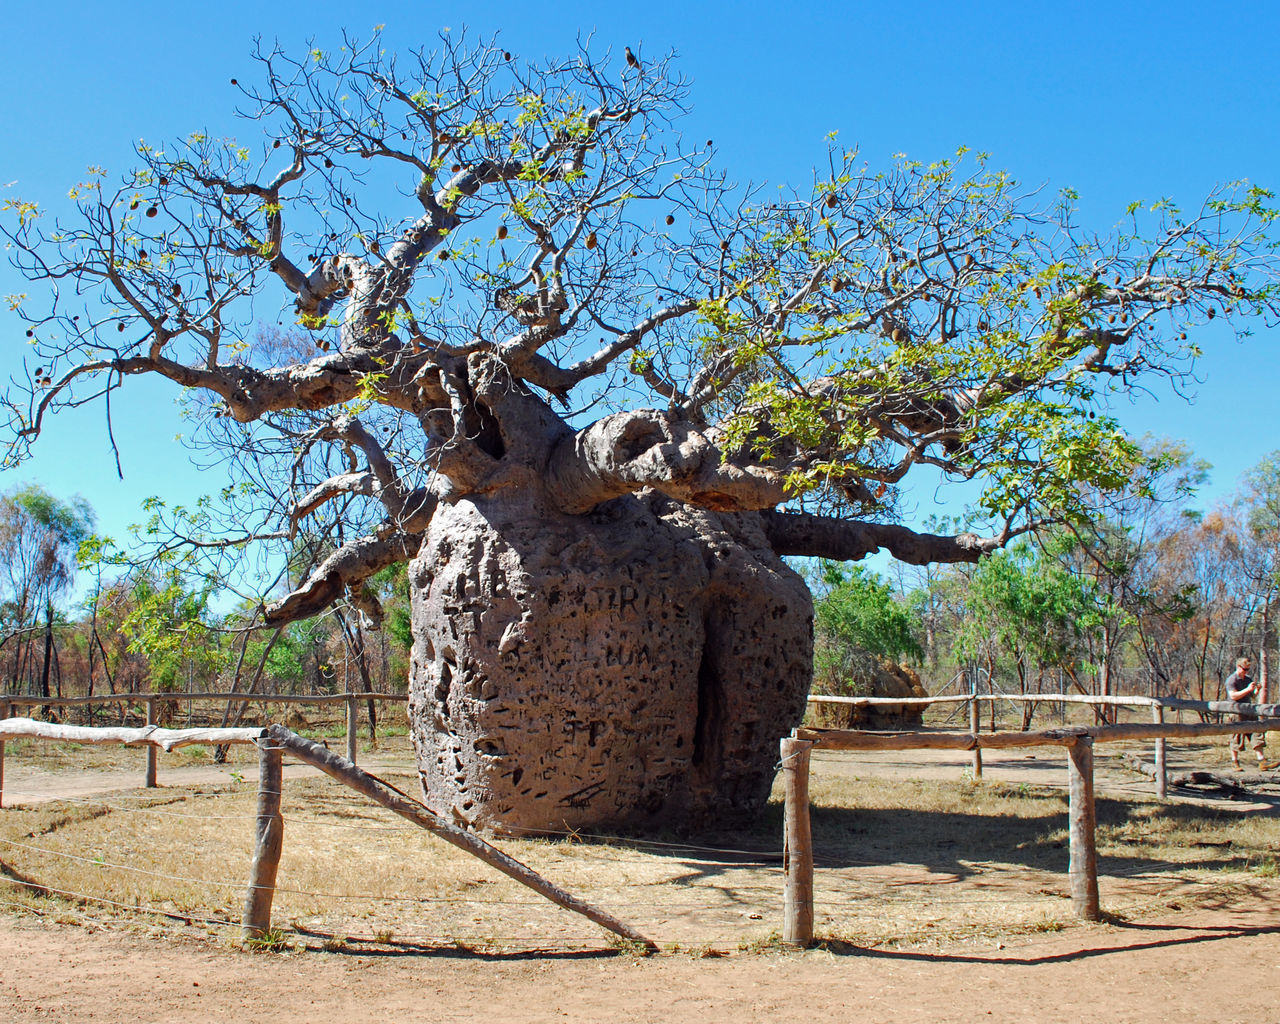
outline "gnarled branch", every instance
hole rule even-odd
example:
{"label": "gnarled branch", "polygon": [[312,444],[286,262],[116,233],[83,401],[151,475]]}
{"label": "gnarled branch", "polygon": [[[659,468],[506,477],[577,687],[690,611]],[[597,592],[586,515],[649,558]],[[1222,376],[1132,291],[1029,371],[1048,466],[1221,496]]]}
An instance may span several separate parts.
{"label": "gnarled branch", "polygon": [[1009,529],[994,537],[981,537],[972,533],[945,535],[919,533],[901,525],[843,520],[804,513],[790,513],[768,510],[761,513],[768,539],[776,554],[821,557],[847,561],[860,560],[881,549],[887,550],[895,559],[912,564],[976,562],[984,555],[1000,548],[1021,531]]}
{"label": "gnarled branch", "polygon": [[583,513],[603,501],[650,487],[678,500],[704,508],[726,511],[739,511],[774,507],[786,499],[784,474],[770,468],[748,463],[738,464],[725,454],[712,433],[670,413],[654,410],[640,410],[609,415],[561,442],[553,452],[546,469],[549,490],[562,509],[571,513]]}
{"label": "gnarled branch", "polygon": [[266,625],[280,625],[315,615],[340,598],[344,591],[357,591],[362,583],[375,573],[388,566],[409,560],[416,551],[418,535],[398,531],[383,537],[369,536],[360,538],[341,547],[321,563],[304,584],[286,597],[263,609],[263,617]]}

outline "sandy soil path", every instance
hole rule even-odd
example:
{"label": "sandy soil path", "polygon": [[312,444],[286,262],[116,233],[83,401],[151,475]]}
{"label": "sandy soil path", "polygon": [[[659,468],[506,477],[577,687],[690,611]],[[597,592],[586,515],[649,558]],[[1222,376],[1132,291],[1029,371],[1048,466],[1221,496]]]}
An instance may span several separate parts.
{"label": "sandy soil path", "polygon": [[[86,797],[136,789],[141,783],[142,769],[104,769],[96,767],[49,770],[25,764],[20,758],[9,758],[3,779],[5,804],[36,804],[58,799]],[[903,751],[819,752],[813,756],[821,771],[927,779],[959,779],[971,763],[971,754],[941,749]],[[1067,776],[1065,757],[1060,752],[1043,750],[1036,752],[988,752],[984,760],[984,778],[1011,784],[1023,783],[1066,788]],[[166,763],[162,755],[157,776],[161,789],[232,782],[234,778],[253,783],[257,777],[257,764],[176,766]],[[1096,784],[1098,792],[1118,796],[1150,796],[1152,783],[1131,772],[1116,770],[1112,761],[1099,756]],[[408,754],[400,757],[371,757],[361,760],[360,767],[372,772],[412,769]],[[297,762],[285,761],[285,778],[317,776],[319,770]],[[1171,769],[1182,765],[1180,758],[1171,758]]]}
{"label": "sandy soil path", "polygon": [[[51,771],[11,762],[7,764],[4,776],[4,806],[34,805],[60,799],[76,799],[139,790],[142,777],[141,770],[86,768],[82,770],[63,770]],[[256,783],[258,772],[257,765],[203,765],[176,767],[161,762],[157,774],[158,787],[178,789],[201,785],[214,785],[238,780]],[[320,776],[319,769],[295,762],[285,762],[284,779]],[[409,762],[361,761],[360,766],[375,774],[389,768],[404,768]]]}
{"label": "sandy soil path", "polygon": [[468,1022],[706,1022],[712,1024],[801,1019],[816,1022],[1072,1022],[1106,1020],[1108,1024],[1270,1022],[1280,1019],[1280,984],[1275,969],[1280,907],[1203,911],[1138,928],[1101,925],[996,944],[931,953],[745,954],[705,961],[672,954],[643,960],[607,953],[508,959],[467,955],[383,956],[314,953],[275,955],[224,951],[201,944],[0,919],[0,1014],[7,1022],[180,1022],[290,1018],[340,1024],[375,1021]]}

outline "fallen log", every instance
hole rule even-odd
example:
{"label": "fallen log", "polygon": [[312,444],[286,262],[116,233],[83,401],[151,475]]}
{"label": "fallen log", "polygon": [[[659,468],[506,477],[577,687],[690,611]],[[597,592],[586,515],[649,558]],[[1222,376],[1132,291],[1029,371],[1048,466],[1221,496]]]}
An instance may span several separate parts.
{"label": "fallen log", "polygon": [[1169,781],[1176,787],[1198,789],[1215,789],[1232,796],[1243,794],[1250,792],[1243,773],[1228,775],[1202,770],[1192,770],[1173,775]]}
{"label": "fallen log", "polygon": [[[1256,771],[1228,772],[1200,769],[1193,769],[1174,774],[1168,779],[1172,785],[1187,788],[1211,788],[1218,789],[1229,795],[1235,795],[1252,792],[1258,788],[1280,788],[1280,773]],[[1123,763],[1130,769],[1147,777],[1154,778],[1157,772],[1155,765],[1130,752],[1122,754]]]}
{"label": "fallen log", "polygon": [[1274,772],[1266,771],[1247,770],[1242,772],[1223,772],[1211,770],[1191,770],[1173,776],[1171,780],[1175,785],[1216,785],[1232,791],[1248,791],[1254,788],[1280,788],[1280,776]]}
{"label": "fallen log", "polygon": [[1125,766],[1131,770],[1153,779],[1157,777],[1157,768],[1152,762],[1144,761],[1139,755],[1129,752],[1125,752],[1122,756],[1122,760]]}

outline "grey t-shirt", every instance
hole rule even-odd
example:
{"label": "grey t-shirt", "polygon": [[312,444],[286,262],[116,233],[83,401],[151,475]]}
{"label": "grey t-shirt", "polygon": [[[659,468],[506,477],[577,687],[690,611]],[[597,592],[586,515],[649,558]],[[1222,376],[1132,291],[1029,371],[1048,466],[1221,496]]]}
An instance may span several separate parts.
{"label": "grey t-shirt", "polygon": [[[1233,699],[1231,695],[1232,692],[1249,686],[1253,681],[1252,677],[1247,674],[1242,675],[1238,670],[1225,680],[1224,687],[1228,700]],[[1238,702],[1252,702],[1253,698],[1252,692],[1239,698],[1233,698]]]}

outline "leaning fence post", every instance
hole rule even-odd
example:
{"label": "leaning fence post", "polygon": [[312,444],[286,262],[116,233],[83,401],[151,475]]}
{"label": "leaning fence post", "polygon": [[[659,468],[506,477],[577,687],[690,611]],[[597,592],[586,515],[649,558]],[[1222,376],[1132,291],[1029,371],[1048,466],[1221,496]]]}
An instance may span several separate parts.
{"label": "leaning fence post", "polygon": [[283,820],[280,809],[282,786],[282,750],[267,736],[259,740],[259,772],[256,839],[242,922],[242,938],[246,940],[261,938],[269,929],[276,877],[282,848]]}
{"label": "leaning fence post", "polygon": [[347,758],[352,764],[356,764],[357,760],[358,732],[358,704],[354,696],[348,694],[346,700],[346,728]]}
{"label": "leaning fence post", "polygon": [[[147,758],[145,776],[145,788],[157,788],[157,763],[158,749],[152,744],[147,744],[146,749]],[[156,702],[154,697],[147,697],[146,702],[146,725],[151,726],[156,724]]]}
{"label": "leaning fence post", "polygon": [[[1160,799],[1166,799],[1167,793],[1166,738],[1162,735],[1156,738],[1154,748],[1154,768],[1155,794]],[[1158,704],[1152,706],[1152,719],[1155,724],[1162,725],[1164,721],[1164,708]]]}
{"label": "leaning fence post", "polygon": [[1076,916],[1085,920],[1096,921],[1100,919],[1095,838],[1096,817],[1093,778],[1093,737],[1085,735],[1077,738],[1067,746],[1069,760],[1069,874],[1072,905]]}
{"label": "leaning fence post", "polygon": [[781,740],[781,768],[783,772],[785,801],[783,866],[785,875],[783,938],[785,943],[801,946],[809,946],[813,937],[813,861],[811,839],[809,792],[810,753],[812,742],[786,737]]}

